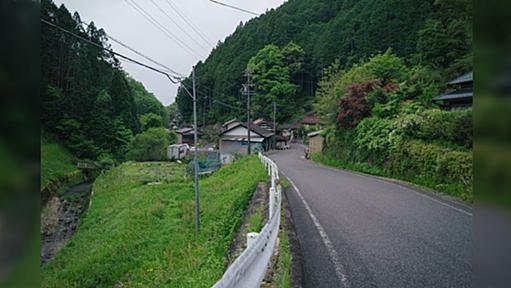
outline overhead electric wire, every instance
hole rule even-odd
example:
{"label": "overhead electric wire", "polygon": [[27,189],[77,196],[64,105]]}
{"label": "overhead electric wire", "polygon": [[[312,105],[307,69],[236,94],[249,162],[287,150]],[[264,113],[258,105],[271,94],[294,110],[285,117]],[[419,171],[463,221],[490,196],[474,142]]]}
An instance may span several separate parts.
{"label": "overhead electric wire", "polygon": [[191,19],[190,19],[185,15],[180,12],[177,6],[169,0],[166,0],[166,2],[176,14],[181,17],[185,23],[187,23],[189,27],[197,33],[208,45],[215,46],[214,42],[209,39],[193,22]]}
{"label": "overhead electric wire", "polygon": [[257,16],[260,14],[241,8],[228,4],[224,3],[214,0],[211,0],[209,1],[217,4],[223,6],[240,11]]}
{"label": "overhead electric wire", "polygon": [[162,32],[170,39],[176,42],[179,46],[185,50],[191,55],[195,57],[201,58],[202,56],[196,51],[180,39],[157,20],[149,13],[143,8],[134,1],[136,0],[124,0],[140,14],[153,25]]}
{"label": "overhead electric wire", "polygon": [[202,58],[201,54],[196,51],[180,39],[170,31],[158,21],[149,13],[144,9],[137,4],[134,0],[126,0],[124,1],[133,8],[147,20],[158,29],[166,35],[166,36],[177,44],[191,55],[195,57]]}
{"label": "overhead electric wire", "polygon": [[[210,98],[212,101],[225,107],[238,110],[239,111],[245,111],[244,108],[234,106],[221,101],[213,98],[200,92],[201,91],[197,91],[197,95],[202,97],[204,99]],[[185,92],[189,93],[189,88],[191,87],[187,87],[184,83],[185,82],[181,82],[181,88],[182,86],[185,90]],[[207,87],[201,87],[210,91],[212,90]]]}
{"label": "overhead electric wire", "polygon": [[[151,62],[167,70],[172,73],[184,78],[184,74],[177,72],[171,68],[165,65],[154,60],[124,43],[121,41],[106,33],[105,32],[106,37],[127,49],[142,57]],[[84,22],[80,23],[83,24],[87,26],[89,26],[90,25]]]}
{"label": "overhead electric wire", "polygon": [[172,22],[186,35],[196,44],[200,47],[206,51],[209,51],[209,49],[200,43],[185,30],[162,8],[153,0],[150,0],[156,7],[159,10]]}
{"label": "overhead electric wire", "polygon": [[141,62],[129,57],[117,52],[113,51],[112,49],[106,48],[101,45],[81,36],[74,33],[40,17],[40,21],[61,31],[65,33],[83,41],[99,48],[112,54],[120,57],[128,61],[144,67],[158,73],[165,75],[171,82],[175,84],[180,83],[182,77],[179,75],[170,75],[175,73],[169,73]]}

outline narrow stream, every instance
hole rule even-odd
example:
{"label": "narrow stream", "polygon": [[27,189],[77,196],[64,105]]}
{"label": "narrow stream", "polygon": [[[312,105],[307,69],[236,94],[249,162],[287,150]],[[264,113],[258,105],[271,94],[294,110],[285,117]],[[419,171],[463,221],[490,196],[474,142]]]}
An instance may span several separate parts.
{"label": "narrow stream", "polygon": [[48,200],[41,216],[41,265],[45,264],[53,258],[64,247],[80,225],[80,217],[88,207],[92,183],[85,182],[71,187],[59,197],[54,197]]}

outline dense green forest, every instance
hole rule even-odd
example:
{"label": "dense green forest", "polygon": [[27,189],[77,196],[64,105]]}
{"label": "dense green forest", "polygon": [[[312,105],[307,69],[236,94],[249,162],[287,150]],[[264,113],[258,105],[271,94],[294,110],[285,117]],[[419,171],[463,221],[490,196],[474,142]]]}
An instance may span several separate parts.
{"label": "dense green forest", "polygon": [[[273,101],[277,103],[277,121],[283,124],[312,111],[322,119],[326,141],[322,152],[312,156],[314,160],[331,165],[405,180],[472,201],[472,110],[443,111],[431,99],[446,90],[446,82],[472,69],[472,3],[468,0],[389,1],[375,0],[290,0],[278,8],[238,26],[234,33],[216,47],[206,61],[197,63],[196,74],[201,97],[199,101],[199,120],[211,123],[220,122],[232,117],[244,117],[243,113],[217,104],[216,99],[233,106],[244,107],[246,100],[240,94],[240,89],[245,81],[244,72],[248,67],[252,72],[255,95],[252,99],[253,117],[271,117]],[[180,92],[177,99],[178,108],[185,120],[191,116],[190,99]],[[200,119],[204,114],[208,119]]]}
{"label": "dense green forest", "polygon": [[[199,122],[216,123],[240,115],[239,111],[220,104],[215,99],[234,106],[244,107],[245,100],[239,91],[244,80],[243,73],[250,61],[254,67],[254,56],[261,62],[261,52],[270,58],[264,60],[272,65],[266,69],[276,68],[267,79],[278,82],[279,89],[270,93],[266,87],[256,87],[256,92],[264,95],[256,100],[254,117],[267,115],[267,110],[257,107],[258,103],[268,103],[277,98],[281,115],[299,115],[311,110],[315,92],[326,68],[337,60],[341,68],[347,68],[376,54],[385,52],[389,48],[408,64],[421,64],[434,68],[443,81],[469,69],[471,64],[472,22],[472,2],[467,0],[412,0],[394,1],[372,0],[289,0],[281,6],[238,26],[235,31],[215,48],[204,62],[197,63],[196,71],[199,94]],[[190,119],[192,106],[189,98],[180,90],[176,100],[184,119]],[[285,54],[290,47],[294,49],[290,55],[298,62],[289,62]],[[191,86],[189,78],[183,85]],[[276,48],[282,49],[279,56]]]}
{"label": "dense green forest", "polygon": [[[81,158],[125,160],[128,153],[130,144],[136,135],[150,128],[166,126],[169,121],[167,109],[140,83],[128,76],[122,69],[118,60],[109,52],[42,23],[41,28],[41,65],[42,125],[45,132],[55,135],[76,156]],[[63,5],[58,7],[50,0],[41,0],[41,18],[46,20],[106,48],[110,48],[105,30],[95,27],[94,23],[83,24],[77,11],[72,15]]]}

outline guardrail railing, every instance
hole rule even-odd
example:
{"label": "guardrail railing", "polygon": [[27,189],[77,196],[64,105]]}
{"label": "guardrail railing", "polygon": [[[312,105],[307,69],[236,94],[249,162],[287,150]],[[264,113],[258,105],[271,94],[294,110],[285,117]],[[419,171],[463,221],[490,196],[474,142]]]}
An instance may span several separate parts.
{"label": "guardrail railing", "polygon": [[228,268],[221,279],[212,287],[217,288],[221,288],[242,287],[246,288],[259,287],[264,278],[272,255],[277,241],[280,223],[281,196],[282,190],[279,180],[278,166],[272,160],[260,153],[258,155],[261,161],[265,166],[271,179],[271,185],[269,189],[269,220],[263,227],[260,233],[256,233],[252,232],[247,234],[247,247],[242,253]]}

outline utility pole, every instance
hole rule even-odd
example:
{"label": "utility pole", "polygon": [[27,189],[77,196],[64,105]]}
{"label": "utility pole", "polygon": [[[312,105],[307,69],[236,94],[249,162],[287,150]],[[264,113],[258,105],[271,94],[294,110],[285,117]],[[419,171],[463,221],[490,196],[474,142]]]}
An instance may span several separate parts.
{"label": "utility pole", "polygon": [[276,147],[276,131],[277,133],[276,124],[276,102],[274,99],[273,104],[273,132],[274,132],[272,144],[273,144],[273,149],[277,148]]}
{"label": "utility pole", "polygon": [[199,195],[198,168],[199,168],[197,156],[197,149],[198,151],[197,143],[198,139],[197,132],[197,105],[196,88],[195,67],[194,65],[192,74],[193,76],[193,102],[194,124],[194,167],[195,187],[195,191],[196,225],[195,226],[197,234],[200,230],[200,214],[199,199]]}
{"label": "utility pole", "polygon": [[250,116],[251,112],[251,108],[250,104],[251,100],[251,93],[252,95],[251,86],[252,86],[251,81],[252,72],[251,69],[247,68],[245,72],[245,76],[247,77],[247,83],[243,85],[244,89],[243,90],[243,94],[248,96],[247,97],[247,131],[248,129],[247,136],[248,141],[247,154],[250,155],[251,153],[251,135],[250,137],[251,131],[251,118]]}

